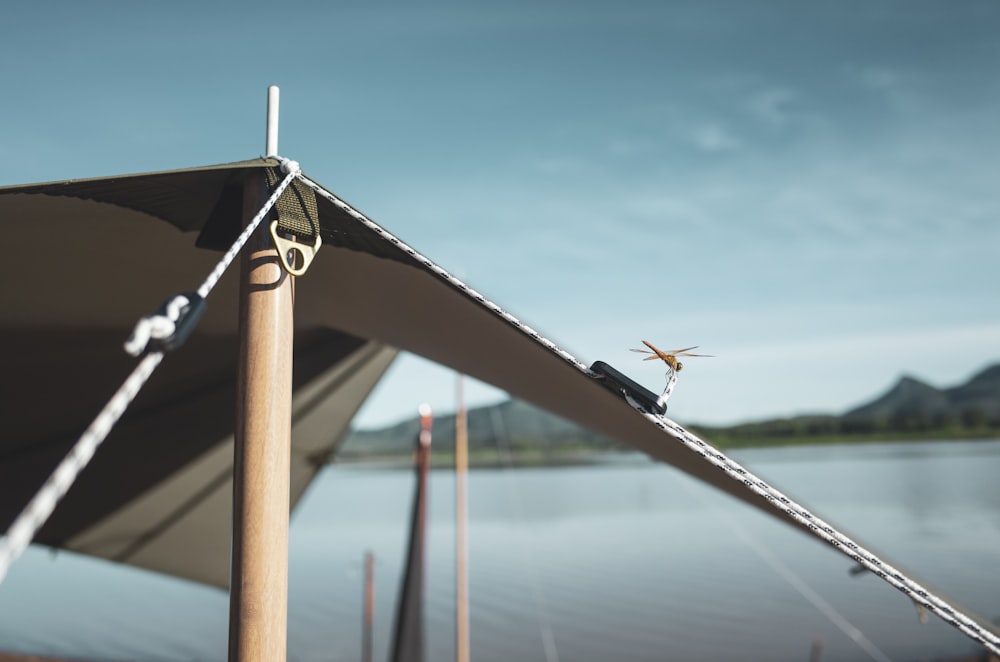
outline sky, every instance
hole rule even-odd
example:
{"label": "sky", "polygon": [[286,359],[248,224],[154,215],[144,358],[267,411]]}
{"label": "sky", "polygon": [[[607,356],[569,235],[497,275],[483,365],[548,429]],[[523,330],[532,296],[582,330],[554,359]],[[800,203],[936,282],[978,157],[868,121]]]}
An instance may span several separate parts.
{"label": "sky", "polygon": [[[423,2],[39,2],[9,6],[0,27],[0,185],[171,169],[252,158],[263,153],[267,86],[281,87],[279,153],[300,162],[306,173],[587,364],[603,359],[657,392],[664,384],[663,368],[628,351],[645,339],[666,349],[695,345],[716,357],[689,360],[671,401],[670,416],[685,422],[724,424],[811,412],[839,412],[877,396],[904,374],[947,388],[1000,359],[1000,4],[990,1],[877,0],[810,3],[793,0]],[[456,376],[443,368],[404,354],[359,413],[357,426],[376,427],[413,416],[423,401],[442,413],[454,409]],[[488,385],[466,381],[466,401],[474,406],[506,397]]]}

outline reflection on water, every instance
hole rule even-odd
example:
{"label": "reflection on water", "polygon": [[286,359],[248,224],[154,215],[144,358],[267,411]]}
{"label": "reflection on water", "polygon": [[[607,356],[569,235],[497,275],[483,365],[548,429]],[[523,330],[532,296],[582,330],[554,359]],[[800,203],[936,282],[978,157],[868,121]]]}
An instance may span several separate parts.
{"label": "reflection on water", "polygon": [[[806,660],[815,640],[822,640],[822,660],[930,660],[970,654],[978,650],[965,636],[934,618],[922,626],[909,599],[869,574],[850,576],[851,562],[815,540],[663,466],[639,460],[626,464],[618,460],[605,466],[475,471],[470,476],[470,573],[472,650],[476,660],[676,660],[727,659]],[[1000,614],[1000,442],[944,442],[745,450],[736,459],[925,582],[990,619]],[[108,659],[177,660],[225,660],[229,600],[223,592],[98,561],[34,549],[14,567],[0,591],[0,648]],[[405,526],[414,479],[409,472],[337,466],[322,473],[293,518],[290,557],[289,660],[356,660],[360,658],[362,557],[369,548],[376,554],[376,659],[385,659],[405,544]],[[427,592],[428,659],[453,659],[453,478],[446,470],[432,473]]]}

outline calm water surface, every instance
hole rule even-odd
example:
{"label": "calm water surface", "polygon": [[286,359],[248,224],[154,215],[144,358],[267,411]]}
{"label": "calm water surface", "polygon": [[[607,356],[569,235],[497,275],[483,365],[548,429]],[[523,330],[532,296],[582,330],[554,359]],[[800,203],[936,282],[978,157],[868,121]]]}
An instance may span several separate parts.
{"label": "calm water surface", "polygon": [[[980,651],[968,638],[933,617],[923,625],[909,599],[871,575],[850,576],[851,562],[821,543],[665,467],[630,456],[587,467],[473,471],[470,476],[470,581],[473,660],[480,661],[807,660],[816,641],[822,644],[822,660],[942,660]],[[1000,441],[892,444],[753,450],[736,454],[737,460],[929,585],[992,621],[1000,618]],[[0,649],[110,660],[226,660],[228,597],[221,591],[75,555],[32,548],[13,569],[0,590]],[[289,660],[359,660],[361,644],[362,557],[367,549],[376,555],[376,659],[387,658],[414,479],[409,471],[336,466],[323,472],[292,519],[290,559]],[[434,471],[431,480],[431,519],[426,590],[428,660],[453,660],[454,477],[446,471]]]}

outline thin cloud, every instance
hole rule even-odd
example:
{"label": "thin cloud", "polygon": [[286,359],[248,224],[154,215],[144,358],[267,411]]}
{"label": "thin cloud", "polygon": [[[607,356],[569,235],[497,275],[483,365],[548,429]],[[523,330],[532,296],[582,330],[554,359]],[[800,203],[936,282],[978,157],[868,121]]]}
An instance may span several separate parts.
{"label": "thin cloud", "polygon": [[791,119],[791,106],[797,95],[790,90],[785,88],[769,88],[757,92],[748,99],[746,106],[753,117],[773,127],[781,127],[787,125]]}
{"label": "thin cloud", "polygon": [[537,157],[531,161],[531,168],[540,173],[547,175],[565,175],[570,174],[574,175],[586,172],[590,169],[590,161],[582,158],[570,156],[555,156]]}
{"label": "thin cloud", "polygon": [[861,85],[866,88],[878,90],[888,90],[897,88],[901,85],[902,77],[900,73],[886,67],[877,66],[861,67],[855,74],[856,78]]}
{"label": "thin cloud", "polygon": [[694,144],[703,151],[712,153],[733,151],[742,147],[742,142],[724,125],[720,123],[706,123],[694,128],[691,137]]}

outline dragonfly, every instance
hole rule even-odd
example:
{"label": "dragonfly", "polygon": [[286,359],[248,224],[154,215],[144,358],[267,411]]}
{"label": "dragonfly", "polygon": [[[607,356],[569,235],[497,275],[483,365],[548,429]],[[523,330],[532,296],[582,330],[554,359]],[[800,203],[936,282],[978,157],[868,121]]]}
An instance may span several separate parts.
{"label": "dragonfly", "polygon": [[643,340],[642,342],[650,349],[632,349],[631,351],[650,355],[643,360],[653,360],[660,359],[664,361],[673,371],[678,372],[682,370],[683,365],[678,359],[678,357],[712,357],[715,355],[694,354],[689,351],[698,348],[698,346],[694,346],[682,349],[666,351],[659,349],[647,341]]}

